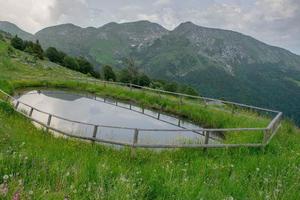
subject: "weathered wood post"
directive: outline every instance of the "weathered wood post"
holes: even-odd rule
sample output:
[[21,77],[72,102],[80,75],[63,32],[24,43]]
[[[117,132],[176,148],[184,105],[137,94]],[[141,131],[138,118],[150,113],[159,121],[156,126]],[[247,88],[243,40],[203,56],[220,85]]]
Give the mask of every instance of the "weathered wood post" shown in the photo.
[[132,85],[133,84],[129,83],[130,89],[131,92],[132,90]]
[[157,119],[159,120],[160,118],[160,110],[158,113]]
[[93,135],[93,142],[94,144],[97,134],[98,130],[98,126],[96,125],[94,126]]
[[49,114],[47,124],[46,131],[49,132],[49,128],[51,123],[52,116],[53,115]]
[[234,105],[232,105],[232,107],[231,114],[234,115],[235,114],[235,110],[236,110]]
[[[209,142],[209,138],[210,132],[208,131],[204,131],[205,139],[204,143],[206,146]],[[204,147],[203,151],[206,152],[207,152],[207,147]]]
[[138,137],[139,131],[140,130],[136,129],[134,131],[133,143],[131,153],[131,157],[135,158],[136,156],[136,145],[138,141]]
[[265,147],[266,145],[271,132],[271,129],[265,129],[263,132],[264,136],[263,137],[261,149],[264,153],[265,150]]
[[181,121],[179,117],[178,122],[178,127],[182,126],[181,125]]
[[29,113],[29,117],[33,117],[32,116],[34,109],[32,106]]
[[15,109],[18,109],[19,103],[19,101],[17,101],[15,107]]

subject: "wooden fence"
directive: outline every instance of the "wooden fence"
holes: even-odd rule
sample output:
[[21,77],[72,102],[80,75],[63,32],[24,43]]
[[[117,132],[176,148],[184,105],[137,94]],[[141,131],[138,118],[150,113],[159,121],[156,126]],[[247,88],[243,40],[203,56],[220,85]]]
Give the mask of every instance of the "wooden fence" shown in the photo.
[[[222,128],[218,129],[212,128],[190,129],[147,129],[133,128],[114,126],[108,126],[101,124],[95,124],[82,122],[64,118],[51,113],[45,112],[21,101],[0,90],[2,100],[14,102],[14,109],[26,117],[46,128],[46,130],[51,130],[70,137],[98,142],[131,147],[135,152],[135,148],[204,148],[205,150],[209,148],[220,148],[243,147],[254,147],[263,148],[268,145],[280,126],[282,116],[282,112],[233,102],[203,97],[171,92],[162,90],[139,86],[139,85],[115,82],[104,81],[95,79],[74,79],[74,81],[86,82],[96,84],[101,84],[105,85],[107,84],[127,87],[129,91],[136,90],[143,90],[157,93],[160,95],[170,95],[178,97],[181,102],[183,98],[196,99],[202,100],[205,104],[211,102],[216,102],[227,105],[232,106],[232,113],[236,109],[249,109],[253,111],[267,113],[274,116],[267,127],[261,128],[250,127],[246,128]],[[168,145],[158,144],[138,144],[139,133],[143,131],[152,132],[193,132],[201,134],[204,138],[204,142],[199,144],[172,144]],[[226,134],[232,132],[244,134],[246,132],[254,132],[259,131],[263,132],[263,141],[256,143],[228,144],[229,143],[208,143],[212,139],[217,139],[211,135],[218,133]],[[91,137],[74,135],[62,130],[60,130],[50,125],[53,118],[55,118],[69,122],[93,127],[92,136]],[[97,138],[97,131],[102,128],[109,128],[123,130],[130,130],[132,133],[132,143],[107,140]],[[46,123],[32,117],[34,112],[38,112],[47,115],[48,119]],[[17,109],[21,104],[29,108],[29,112],[27,114]],[[118,107],[118,101],[114,104]],[[180,127],[180,118],[178,124]],[[159,120],[159,112],[157,117]],[[130,103],[130,109],[132,107]]]

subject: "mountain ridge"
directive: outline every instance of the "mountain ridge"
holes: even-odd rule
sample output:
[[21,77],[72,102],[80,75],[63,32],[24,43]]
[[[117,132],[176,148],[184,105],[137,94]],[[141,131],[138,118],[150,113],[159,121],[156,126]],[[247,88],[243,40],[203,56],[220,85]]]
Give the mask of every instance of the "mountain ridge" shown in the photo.
[[[66,24],[45,28],[35,34],[35,38],[39,40],[44,48],[53,46],[72,55],[86,57],[98,67],[108,64],[120,69],[124,67],[124,60],[129,57],[134,58],[140,69],[153,78],[175,81],[193,86],[204,96],[226,99],[284,111],[288,115],[300,123],[300,102],[300,56],[282,48],[269,45],[250,36],[234,31],[203,27],[190,22],[184,22],[171,31],[158,24],[147,21],[138,21],[125,23],[109,23],[97,28],[93,27],[82,28],[72,24]],[[288,96],[289,101],[285,101]]]

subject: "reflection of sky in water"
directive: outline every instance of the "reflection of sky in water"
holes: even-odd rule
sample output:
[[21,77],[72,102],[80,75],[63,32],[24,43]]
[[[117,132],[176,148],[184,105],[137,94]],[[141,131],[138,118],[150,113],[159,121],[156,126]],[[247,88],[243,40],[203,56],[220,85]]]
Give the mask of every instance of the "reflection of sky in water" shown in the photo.
[[[45,91],[40,94],[34,92],[28,93],[20,97],[19,100],[43,111],[69,119],[88,123],[113,126],[148,129],[183,129],[179,127],[150,117],[143,114],[102,102],[91,99],[79,95],[47,91]],[[139,138],[139,143],[146,144],[170,144],[179,143],[183,141],[191,143],[198,143],[202,141],[202,137],[195,133],[191,132],[172,132],[162,131],[158,132],[140,131]],[[53,117],[52,119],[51,126],[67,132],[78,135],[82,135],[92,137],[93,126],[80,125],[64,121]],[[132,142],[133,136],[133,130],[124,130],[113,128],[103,128],[99,127],[97,134],[97,138],[125,142]],[[178,119],[162,114],[161,119],[178,125]],[[47,116],[36,112],[34,112],[33,117],[42,121],[47,122]],[[184,123],[184,127],[198,129],[201,127],[188,123]],[[150,115],[156,117],[157,113],[149,110],[145,110],[145,113]],[[129,108],[129,105],[122,103],[122,106]],[[137,107],[132,107],[136,110],[141,110]],[[21,105],[19,109],[23,109]]]

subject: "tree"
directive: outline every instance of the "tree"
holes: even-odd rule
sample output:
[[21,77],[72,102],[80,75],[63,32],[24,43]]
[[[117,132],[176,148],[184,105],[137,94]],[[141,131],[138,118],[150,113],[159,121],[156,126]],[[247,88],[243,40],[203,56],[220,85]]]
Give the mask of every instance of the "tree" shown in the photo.
[[50,61],[61,64],[63,64],[64,56],[65,58],[66,54],[57,50],[57,49],[53,47],[49,47],[46,51],[46,55]]
[[180,91],[181,92],[185,94],[197,96],[199,95],[197,91],[191,87],[190,86],[186,86],[184,85]]
[[92,72],[90,74],[94,77],[98,79],[102,78],[101,77],[101,75],[98,71],[92,70]]
[[77,64],[78,62],[79,70],[80,72],[85,74],[90,73],[93,71],[93,67],[92,64],[83,57],[78,57],[77,59],[76,57]]
[[11,45],[15,48],[23,51],[24,49],[24,44],[23,40],[16,35],[14,35],[16,36],[11,39]]
[[40,59],[44,59],[44,52],[39,42],[39,40],[36,40],[36,43],[33,43],[33,51],[34,55]]
[[116,81],[116,76],[111,66],[107,65],[104,66],[102,72],[103,70],[103,75],[105,80],[110,81],[108,80]]
[[178,88],[178,85],[175,83],[166,83],[164,86],[164,90],[172,92],[176,92]]
[[139,77],[139,85],[142,86],[150,86],[151,82],[150,78],[146,75],[145,74],[141,74]]
[[78,71],[79,70],[79,66],[77,62],[74,58],[69,56],[65,56],[63,60],[63,66],[64,66],[70,69]]

